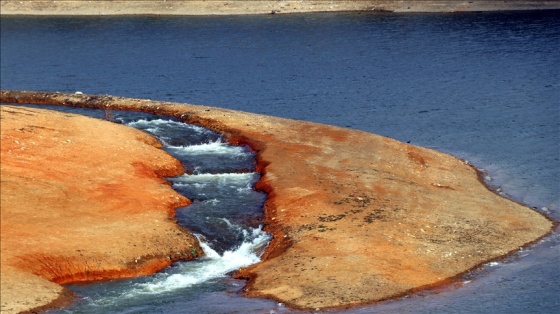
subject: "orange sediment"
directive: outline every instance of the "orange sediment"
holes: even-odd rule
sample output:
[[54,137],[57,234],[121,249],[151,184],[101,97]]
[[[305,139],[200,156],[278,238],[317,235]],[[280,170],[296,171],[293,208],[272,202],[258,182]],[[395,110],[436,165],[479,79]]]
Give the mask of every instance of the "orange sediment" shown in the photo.
[[531,209],[506,199],[488,190],[480,181],[476,169],[455,157],[432,150],[414,146],[373,134],[343,128],[210,107],[104,96],[72,95],[68,94],[2,91],[1,98],[3,102],[42,103],[142,111],[175,116],[186,122],[202,125],[223,133],[236,143],[246,143],[258,151],[257,162],[262,176],[256,187],[268,193],[265,209],[265,229],[275,237],[263,256],[263,261],[239,271],[236,276],[249,279],[245,294],[254,297],[269,297],[298,309],[339,308],[379,301],[451,282],[460,275],[484,263],[507,255],[551,232],[555,223]]
[[181,163],[159,149],[159,142],[141,131],[112,123],[81,116],[31,108],[1,106],[1,225],[2,313],[14,313],[45,305],[59,299],[60,294],[69,295],[57,284],[128,277],[150,274],[170,265],[173,261],[194,258],[202,252],[195,238],[177,225],[172,217],[175,208],[189,204],[189,200],[176,193],[162,177],[182,174],[183,170]]

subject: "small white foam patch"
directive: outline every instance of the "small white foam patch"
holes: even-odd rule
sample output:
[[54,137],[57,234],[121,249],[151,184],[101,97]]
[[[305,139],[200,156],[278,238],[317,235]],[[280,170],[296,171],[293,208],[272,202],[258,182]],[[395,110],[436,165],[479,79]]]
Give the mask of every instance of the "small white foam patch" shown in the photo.
[[145,130],[154,133],[158,133],[159,129],[163,127],[172,126],[181,129],[189,130],[193,130],[198,133],[204,133],[209,131],[204,128],[197,126],[180,122],[170,120],[158,119],[149,120],[145,119],[139,119],[139,120],[128,123],[129,126]]
[[220,200],[218,199],[214,199],[216,198],[212,199],[206,200],[203,202],[208,203],[214,205],[219,204],[220,202]]
[[233,146],[227,143],[219,141],[215,141],[207,143],[198,145],[180,146],[170,146],[169,149],[174,153],[185,155],[203,155],[207,154],[218,155],[232,155],[237,156],[244,155],[248,153],[246,149],[240,146]]
[[252,172],[254,173],[237,173],[215,174],[200,174],[186,175],[170,178],[174,185],[179,187],[189,185],[199,188],[203,188],[209,184],[216,184],[224,186],[230,186],[237,187],[239,191],[251,189],[253,184],[259,179],[260,174]]
[[176,126],[174,127],[189,129],[203,132],[207,130],[205,128],[194,125],[176,121],[161,119],[154,119],[150,120],[144,119],[140,119],[129,123],[130,126],[139,127],[147,127],[151,126],[155,127],[160,126]]
[[[246,230],[244,230],[238,225],[231,223],[228,219],[224,218],[221,218],[228,226],[231,229],[238,230],[236,231],[241,231],[244,235],[245,238],[247,238],[247,235]],[[198,241],[201,242],[203,241]]]

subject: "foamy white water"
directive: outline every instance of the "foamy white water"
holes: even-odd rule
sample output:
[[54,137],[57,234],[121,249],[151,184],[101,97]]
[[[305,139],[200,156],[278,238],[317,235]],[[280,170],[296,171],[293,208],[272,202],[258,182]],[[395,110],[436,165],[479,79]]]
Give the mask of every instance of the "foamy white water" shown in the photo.
[[259,179],[260,175],[254,172],[252,173],[233,173],[211,174],[198,174],[188,175],[188,174],[172,178],[169,179],[175,185],[179,187],[189,185],[196,187],[202,188],[210,184],[217,184],[223,186],[229,186],[238,188],[239,190],[246,189],[251,190],[254,183]]
[[260,261],[260,256],[262,249],[266,245],[271,237],[260,228],[249,231],[243,230],[247,240],[234,250],[225,252],[221,255],[214,251],[210,246],[203,242],[200,243],[206,255],[197,263],[183,263],[176,267],[180,273],[170,275],[164,274],[159,274],[150,282],[138,284],[136,288],[130,291],[129,295],[152,293],[162,293],[184,288],[216,278],[225,276],[229,273],[243,267],[251,265]]
[[113,295],[101,298],[95,300],[91,300],[91,306],[112,306],[132,299],[149,295],[159,295],[170,292],[191,287],[195,285],[204,283],[213,279],[225,277],[230,273],[240,268],[249,266],[260,261],[260,257],[271,237],[259,227],[249,230],[243,230],[244,235],[246,240],[238,247],[230,251],[226,251],[221,255],[214,250],[203,241],[203,237],[198,236],[201,240],[201,246],[206,256],[195,261],[185,262],[179,263],[172,268],[168,269],[169,272],[162,272],[149,277],[145,282],[133,284],[129,289],[120,295]]
[[214,154],[227,155],[231,155],[238,156],[247,154],[247,150],[242,147],[238,146],[233,146],[227,143],[220,141],[215,141],[207,143],[197,145],[181,146],[170,146],[169,150],[176,154],[185,155]]
[[148,131],[152,133],[157,133],[163,128],[168,128],[173,127],[178,129],[182,129],[190,132],[194,131],[198,133],[204,133],[209,131],[204,128],[195,125],[164,119],[155,119],[151,120],[143,119],[138,120],[127,123],[129,126],[140,129]]
[[[196,235],[204,252],[205,256],[196,260],[185,262],[180,262],[162,272],[146,277],[135,283],[131,283],[124,289],[117,289],[110,293],[98,298],[88,298],[84,300],[94,311],[104,311],[114,308],[119,308],[126,304],[134,304],[136,300],[160,296],[184,289],[203,285],[215,279],[226,277],[232,272],[260,261],[260,257],[270,239],[270,235],[264,232],[261,227],[255,228],[241,226],[225,218],[218,219],[225,228],[223,232],[227,230],[240,235],[240,244],[235,247],[226,250],[221,254],[215,250],[203,235]],[[221,141],[221,137],[199,145],[188,140],[185,145],[171,145],[179,138],[190,136],[194,133],[203,136],[212,133],[209,130],[179,122],[162,119],[140,119],[126,124],[154,134],[162,141],[167,151],[184,162],[195,161],[195,165],[210,160],[213,165],[219,162],[229,163],[231,156],[242,158],[249,158],[251,153],[246,148],[230,145]],[[201,197],[207,197],[209,193],[216,195],[201,202],[210,204],[218,210],[227,210],[229,204],[222,204],[222,196],[229,193],[242,195],[253,191],[253,185],[261,175],[252,171],[247,173],[205,173],[187,174],[169,179],[175,189],[194,191]],[[211,216],[216,214],[207,213]]]
[[[223,106],[232,109],[350,127],[449,152],[467,151],[472,164],[485,168],[493,179],[491,183],[511,195],[533,207],[546,208],[559,220],[559,121],[558,48],[560,41],[560,20],[556,11],[502,12],[478,14],[332,14],[236,17],[232,18],[213,17],[157,19],[157,23],[146,18],[104,19],[38,19],[30,17],[2,18],[2,88],[9,89],[84,91]],[[534,248],[535,254],[493,269],[492,273],[478,278],[462,289],[429,297],[409,298],[410,303],[398,301],[388,307],[377,305],[342,313],[488,313],[555,313],[559,309],[560,240],[557,232],[550,241]],[[96,311],[90,313],[184,313],[190,310],[197,313],[269,313],[263,309],[277,310],[274,304],[251,311],[257,299],[236,298],[235,294],[202,292],[166,303],[159,298],[149,310],[139,310],[136,301],[127,309]],[[101,41],[91,33],[100,26],[108,40]],[[235,76],[231,73],[253,73],[258,75]],[[270,37],[281,30],[283,36]],[[42,73],[52,73],[46,80]]]

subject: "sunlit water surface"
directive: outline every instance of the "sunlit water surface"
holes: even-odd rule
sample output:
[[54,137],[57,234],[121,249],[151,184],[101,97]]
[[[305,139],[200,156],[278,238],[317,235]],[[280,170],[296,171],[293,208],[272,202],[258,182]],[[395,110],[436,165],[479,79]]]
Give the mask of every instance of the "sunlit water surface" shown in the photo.
[[[203,104],[355,128],[447,152],[467,160],[488,173],[488,184],[506,196],[559,219],[560,169],[560,11],[542,12],[448,14],[328,14],[221,17],[181,17],[1,18],[1,89],[21,89],[95,93]],[[553,313],[560,308],[560,239],[557,233],[535,246],[524,250],[503,263],[493,263],[463,280],[465,285],[341,312],[346,313]],[[119,300],[123,305],[105,308],[105,312],[151,313],[155,312],[246,313],[291,312],[274,301],[242,298],[238,293],[244,284],[220,273],[210,280],[185,285],[173,291],[149,294],[138,292],[156,283],[160,274],[130,282],[112,282],[100,284],[96,288],[76,286],[78,292],[100,300]],[[192,146],[180,139],[170,140],[169,151],[193,155],[223,150],[220,159],[232,159],[234,167],[243,168],[244,175],[218,175],[229,171],[206,156],[200,164],[184,163],[196,176],[173,179],[175,186],[201,187],[198,192],[210,194],[198,198],[191,213],[185,214],[184,221],[200,220],[197,233],[208,232],[208,244],[216,248],[209,258],[224,259],[227,252],[233,253],[244,244],[256,245],[242,254],[257,256],[261,249],[258,221],[259,210],[248,203],[238,207],[248,207],[248,224],[220,239],[221,232],[212,232],[197,213],[221,201],[211,189],[224,189],[224,193],[243,195],[258,174],[251,175],[251,157],[236,159],[240,148],[223,147],[216,134]],[[236,213],[218,213],[211,225],[222,225],[224,230],[241,221]],[[204,260],[188,264],[186,273],[195,273],[204,267]],[[169,282],[179,267],[170,269],[164,286],[182,286]],[[85,305],[71,310],[78,312],[95,311],[85,298]],[[251,191],[243,201],[264,201]],[[132,287],[130,299],[118,285]],[[146,129],[154,126],[143,126],[141,121],[134,126]],[[206,169],[219,168],[211,174]]]

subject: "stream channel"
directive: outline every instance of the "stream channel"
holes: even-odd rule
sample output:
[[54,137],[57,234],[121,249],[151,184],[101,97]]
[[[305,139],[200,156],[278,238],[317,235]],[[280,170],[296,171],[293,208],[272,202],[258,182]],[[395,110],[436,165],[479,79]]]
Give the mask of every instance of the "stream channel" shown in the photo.
[[[489,185],[507,197],[532,207],[553,218],[560,219],[560,21],[560,11],[490,12],[441,14],[421,13],[337,13],[241,16],[36,17],[1,17],[1,89],[81,92],[205,105],[328,124],[374,133],[455,155],[486,171]],[[350,313],[557,313],[560,306],[560,234],[556,232],[539,243],[523,250],[506,261],[487,265],[461,286],[343,311]],[[220,276],[178,291],[123,300],[127,305],[98,308],[98,313],[278,313],[291,311],[273,301],[240,297],[238,293],[245,283],[226,276]],[[110,300],[126,294],[113,292],[119,285],[142,286],[154,281],[160,274],[146,279],[102,283],[96,288],[77,286],[71,288],[93,300]],[[207,242],[221,256],[242,242],[221,242],[208,236]],[[85,306],[62,311],[80,313],[97,312],[84,298]],[[244,229],[250,236],[258,225],[251,215]],[[192,207],[210,205],[203,202],[217,197],[200,198]],[[233,184],[233,176],[212,179]],[[237,220],[229,215],[227,220],[232,224]],[[232,238],[244,233],[231,231]],[[197,144],[209,143],[206,138]]]
[[[235,146],[228,144],[222,136],[210,130],[181,122],[173,118],[135,112],[111,111],[111,120],[151,133],[161,141],[166,152],[181,161],[186,171],[184,175],[168,178],[174,190],[191,200],[192,204],[176,210],[176,219],[179,225],[194,233],[204,250],[205,256],[193,261],[178,262],[162,271],[150,276],[93,283],[70,285],[66,286],[78,295],[78,300],[68,308],[49,311],[49,313],[147,313],[182,312],[189,307],[188,303],[201,296],[210,297],[215,294],[233,298],[240,294],[245,281],[232,279],[229,275],[238,269],[258,262],[271,237],[263,231],[261,221],[266,194],[252,188],[261,176],[256,171],[255,153],[248,146]],[[105,115],[102,111],[66,107],[38,106],[38,108],[47,108],[72,112],[99,118]],[[254,300],[256,311],[273,308],[283,306],[272,301]],[[208,312],[232,311],[230,302],[221,303],[222,310],[215,308],[216,303],[209,303]],[[199,309],[201,305],[189,305]]]

